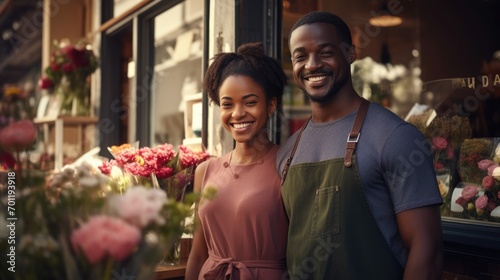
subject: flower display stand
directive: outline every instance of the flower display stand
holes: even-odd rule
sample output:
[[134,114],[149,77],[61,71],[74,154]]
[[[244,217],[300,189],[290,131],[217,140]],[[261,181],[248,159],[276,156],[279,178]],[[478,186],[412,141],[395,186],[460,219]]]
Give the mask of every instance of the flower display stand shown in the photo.
[[59,170],[64,166],[63,157],[63,148],[65,144],[65,139],[70,128],[76,129],[76,145],[79,149],[80,154],[82,154],[93,146],[88,142],[94,142],[89,137],[94,137],[92,133],[86,133],[88,127],[95,125],[98,121],[97,117],[77,116],[60,116],[56,117],[51,117],[35,118],[34,121],[35,124],[42,127],[44,137],[43,142],[45,146],[49,144],[51,131],[54,130],[54,154],[55,156],[54,169]]

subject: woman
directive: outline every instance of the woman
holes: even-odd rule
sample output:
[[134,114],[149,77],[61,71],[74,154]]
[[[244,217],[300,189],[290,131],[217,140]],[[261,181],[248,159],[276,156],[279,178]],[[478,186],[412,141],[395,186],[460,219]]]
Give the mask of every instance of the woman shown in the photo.
[[220,106],[221,124],[232,136],[236,143],[234,150],[220,157],[204,162],[197,167],[194,184],[195,192],[202,192],[205,187],[212,187],[218,190],[215,199],[201,201],[197,206],[196,220],[198,227],[194,234],[193,245],[187,264],[186,279],[264,279],[281,279],[287,273],[285,260],[288,220],[282,203],[279,185],[280,181],[275,166],[277,146],[269,140],[267,132],[268,119],[277,110],[277,101],[281,96],[287,79],[278,61],[265,55],[261,43],[250,43],[241,46],[236,53],[223,53],[216,55],[213,62],[207,71],[203,85],[211,100]]

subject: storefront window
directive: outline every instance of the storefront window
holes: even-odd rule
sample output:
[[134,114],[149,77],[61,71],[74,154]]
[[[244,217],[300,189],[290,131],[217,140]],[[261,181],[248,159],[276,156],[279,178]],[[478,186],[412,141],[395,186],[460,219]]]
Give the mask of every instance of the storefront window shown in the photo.
[[144,2],[144,0],[113,0],[113,15],[116,16],[114,17],[119,16],[125,12],[141,2]]
[[[195,125],[201,125],[201,116],[193,114],[192,105],[199,102],[187,102],[192,100],[197,101],[195,97],[200,97],[199,101],[201,102],[202,53],[203,49],[202,37],[203,27],[203,0],[189,0],[179,4],[156,16],[154,22],[155,26],[154,39],[154,71],[152,85],[152,95],[150,116],[151,120],[151,140],[153,146],[165,143],[169,143],[175,146],[182,144],[187,135],[194,136],[193,125],[186,126],[186,121],[192,124],[193,116],[196,118]],[[201,127],[195,129],[197,135]],[[188,110],[189,116],[185,115]]]

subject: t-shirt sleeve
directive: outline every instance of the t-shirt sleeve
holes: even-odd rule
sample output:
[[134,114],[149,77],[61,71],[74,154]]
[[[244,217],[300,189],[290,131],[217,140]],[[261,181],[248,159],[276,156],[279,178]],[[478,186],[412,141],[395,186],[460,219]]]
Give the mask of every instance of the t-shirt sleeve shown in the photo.
[[400,124],[393,132],[384,146],[382,154],[382,168],[394,206],[395,213],[424,206],[443,203],[438,187],[432,159],[431,147],[428,141],[417,128],[410,124]]

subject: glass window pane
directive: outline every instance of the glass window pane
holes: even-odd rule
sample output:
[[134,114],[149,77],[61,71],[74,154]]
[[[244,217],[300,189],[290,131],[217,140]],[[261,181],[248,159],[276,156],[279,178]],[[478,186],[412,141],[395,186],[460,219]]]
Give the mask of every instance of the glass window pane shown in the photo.
[[201,91],[202,60],[203,4],[203,0],[188,0],[173,7],[155,18],[154,51],[154,75],[152,88],[151,123],[151,137],[153,146],[165,143],[169,143],[175,146],[182,144],[183,139],[186,138],[184,113],[186,110],[185,101]]
[[114,8],[113,13],[114,17],[116,17],[122,14],[144,0],[114,0]]

